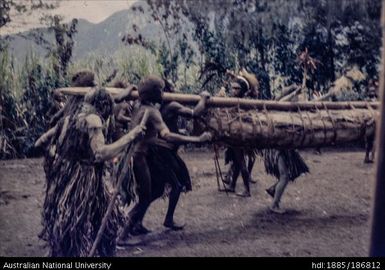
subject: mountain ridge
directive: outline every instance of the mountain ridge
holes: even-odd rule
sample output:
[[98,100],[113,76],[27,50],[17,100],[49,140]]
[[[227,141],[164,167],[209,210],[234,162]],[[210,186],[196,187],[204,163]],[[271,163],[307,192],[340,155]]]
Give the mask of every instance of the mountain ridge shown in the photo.
[[[160,26],[152,22],[149,15],[140,13],[131,9],[119,10],[104,20],[98,23],[93,23],[83,19],[78,19],[77,32],[74,36],[73,61],[81,60],[91,54],[110,55],[123,46],[122,38],[128,33],[132,32],[132,24],[141,26],[140,32],[144,38],[157,39],[161,39],[160,35],[161,31]],[[20,62],[24,61],[26,54],[32,50],[40,57],[44,57],[48,51],[42,46],[36,43],[31,36],[36,35],[40,35],[53,44],[54,38],[53,33],[46,28],[36,28],[31,30],[8,36],[10,52],[15,56],[16,62]]]

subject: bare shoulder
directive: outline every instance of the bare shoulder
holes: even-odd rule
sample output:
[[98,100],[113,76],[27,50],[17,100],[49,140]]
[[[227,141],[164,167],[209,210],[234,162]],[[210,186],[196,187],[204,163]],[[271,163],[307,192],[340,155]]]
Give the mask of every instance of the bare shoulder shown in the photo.
[[169,108],[173,110],[177,110],[185,107],[185,106],[178,102],[174,101],[170,102],[167,106],[169,106]]
[[165,105],[163,109],[162,108],[162,113],[167,113],[178,112],[180,110],[185,108],[185,106],[184,106],[178,102],[174,101],[171,102]]
[[95,114],[91,114],[87,116],[86,115],[86,120],[88,128],[102,128],[103,126],[102,122],[99,116]]

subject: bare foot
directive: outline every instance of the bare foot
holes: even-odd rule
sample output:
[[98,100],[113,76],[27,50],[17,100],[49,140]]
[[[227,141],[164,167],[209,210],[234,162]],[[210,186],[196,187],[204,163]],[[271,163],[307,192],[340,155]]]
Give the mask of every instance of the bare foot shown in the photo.
[[123,249],[127,247],[128,246],[135,246],[141,243],[142,240],[133,238],[129,237],[131,238],[124,238],[126,239],[118,238],[116,244],[118,249]]
[[119,236],[116,241],[116,245],[119,246],[124,247],[122,246],[126,246],[130,244],[128,241],[130,240],[130,236],[128,235],[126,236]]
[[241,193],[236,193],[237,196],[244,197],[251,197],[251,196],[250,192],[245,190],[246,191],[244,191]]
[[234,193],[235,192],[235,188],[230,186],[231,185],[224,184],[224,189],[220,189],[219,191],[223,192],[227,192]]
[[249,182],[253,184],[256,184],[257,182],[257,181],[250,177]]
[[163,225],[168,228],[175,231],[182,230],[184,229],[185,224],[181,225],[176,223],[173,221],[165,221]]
[[276,206],[272,206],[271,208],[270,206],[270,211],[277,214],[284,214],[285,212],[286,211]]
[[130,234],[134,236],[139,235],[147,234],[151,232],[152,231],[146,228],[141,224],[139,224],[135,225],[130,231]]

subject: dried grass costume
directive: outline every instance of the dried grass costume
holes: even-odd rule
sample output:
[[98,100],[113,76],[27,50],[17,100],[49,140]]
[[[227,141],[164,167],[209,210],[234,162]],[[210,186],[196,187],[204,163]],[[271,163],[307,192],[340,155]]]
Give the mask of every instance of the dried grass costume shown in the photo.
[[[47,240],[51,251],[51,256],[66,256],[70,257],[87,256],[91,248],[110,200],[110,196],[103,181],[104,169],[103,162],[97,162],[90,146],[90,135],[89,130],[95,128],[103,128],[103,126],[95,126],[86,119],[92,114],[98,114],[112,105],[112,100],[106,101],[95,101],[99,109],[84,102],[79,113],[72,114],[60,120],[55,133],[51,140],[50,148],[46,162],[46,173],[47,180],[46,195],[43,208],[43,227],[42,237]],[[98,248],[99,256],[112,256],[115,251],[115,244],[118,226],[118,209],[115,208],[109,220]]]
[[280,176],[278,161],[279,157],[281,156],[288,170],[287,172],[290,181],[293,181],[302,174],[309,172],[309,169],[305,162],[298,152],[297,150],[285,150],[267,149],[262,151],[266,173],[274,176],[279,180]]

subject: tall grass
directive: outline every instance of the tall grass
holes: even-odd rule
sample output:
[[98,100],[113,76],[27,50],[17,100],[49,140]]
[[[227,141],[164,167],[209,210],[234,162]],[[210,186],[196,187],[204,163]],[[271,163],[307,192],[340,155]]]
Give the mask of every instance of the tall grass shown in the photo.
[[22,113],[17,102],[17,96],[16,98],[17,91],[12,90],[18,88],[17,74],[14,67],[13,62],[7,51],[9,50],[2,50],[0,53],[0,159],[17,157],[17,153],[21,150],[17,146],[17,140],[16,131],[21,127],[25,126],[25,122],[22,119]]
[[51,90],[60,86],[63,86],[53,69],[53,64],[52,59],[46,59],[46,61],[39,59],[31,50],[26,56],[23,64],[19,67],[15,67],[7,49],[0,51],[0,99],[1,103],[0,118],[0,159],[32,156],[36,155],[33,146],[34,142],[48,127],[49,117],[48,112],[52,105]]

